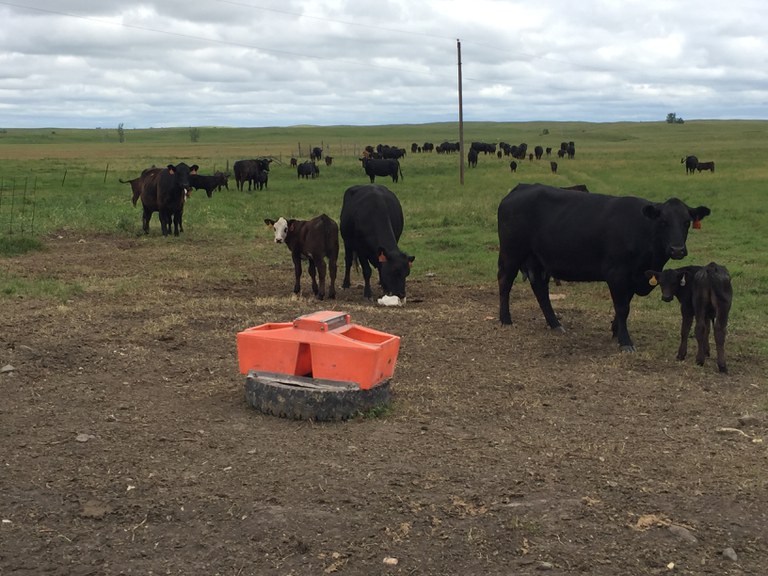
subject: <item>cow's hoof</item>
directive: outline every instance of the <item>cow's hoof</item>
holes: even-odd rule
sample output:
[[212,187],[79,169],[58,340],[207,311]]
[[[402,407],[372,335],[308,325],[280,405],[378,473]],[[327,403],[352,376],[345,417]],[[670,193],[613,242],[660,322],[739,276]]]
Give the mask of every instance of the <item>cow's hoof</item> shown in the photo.
[[551,328],[553,331],[561,333],[565,333],[566,332],[565,328],[561,325],[559,325]]
[[636,352],[636,347],[632,344],[628,344],[630,345],[622,345],[620,348],[621,352],[625,352],[632,353]]

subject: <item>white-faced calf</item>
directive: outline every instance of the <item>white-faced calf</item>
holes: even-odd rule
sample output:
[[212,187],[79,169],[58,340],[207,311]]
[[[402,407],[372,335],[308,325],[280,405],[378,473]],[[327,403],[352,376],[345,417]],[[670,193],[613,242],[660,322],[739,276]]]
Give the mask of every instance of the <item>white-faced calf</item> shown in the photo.
[[[312,282],[312,291],[320,301],[325,298],[326,274],[326,257],[328,261],[327,269],[330,277],[330,283],[328,297],[334,299],[336,295],[335,285],[337,272],[337,264],[339,249],[338,224],[327,215],[323,214],[310,220],[287,220],[281,217],[276,220],[265,219],[265,223],[274,231],[275,243],[285,243],[291,252],[295,273],[294,294],[300,294],[300,279],[302,272],[301,260],[303,256],[308,262],[308,269]],[[319,286],[316,277],[316,271],[319,278]]]
[[687,353],[687,341],[693,321],[696,321],[695,334],[697,342],[696,364],[703,365],[705,357],[710,356],[709,341],[710,328],[714,325],[714,337],[717,353],[717,365],[720,372],[727,372],[724,348],[728,317],[732,302],[732,286],[730,276],[726,268],[712,262],[706,266],[689,266],[661,271],[647,270],[646,275],[652,285],[660,285],[662,292],[662,299],[667,302],[676,297],[680,303],[682,319],[680,344],[677,355],[677,360],[683,360]]

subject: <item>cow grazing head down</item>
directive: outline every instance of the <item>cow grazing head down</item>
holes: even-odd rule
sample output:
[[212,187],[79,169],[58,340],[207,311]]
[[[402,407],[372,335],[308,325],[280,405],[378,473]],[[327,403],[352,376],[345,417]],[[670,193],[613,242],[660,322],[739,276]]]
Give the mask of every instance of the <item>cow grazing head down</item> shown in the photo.
[[405,300],[406,296],[406,278],[410,274],[410,270],[415,258],[399,251],[395,252],[388,252],[381,246],[378,250],[378,257],[380,280],[383,290],[386,295],[393,295]]
[[702,205],[696,208],[691,208],[677,198],[672,198],[663,203],[657,203],[648,205],[643,208],[643,215],[654,221],[653,229],[655,246],[663,255],[675,260],[680,260],[687,255],[686,241],[689,229],[692,223],[695,228],[699,227],[702,219],[710,214],[710,209]]

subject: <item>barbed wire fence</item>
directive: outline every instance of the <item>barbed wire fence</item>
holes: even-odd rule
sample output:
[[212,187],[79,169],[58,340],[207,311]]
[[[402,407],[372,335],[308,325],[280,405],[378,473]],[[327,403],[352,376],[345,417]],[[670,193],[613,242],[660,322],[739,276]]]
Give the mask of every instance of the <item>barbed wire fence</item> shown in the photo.
[[35,236],[35,223],[37,178],[30,182],[28,177],[18,179],[14,178],[7,179],[0,176],[0,236],[8,238],[21,238]]

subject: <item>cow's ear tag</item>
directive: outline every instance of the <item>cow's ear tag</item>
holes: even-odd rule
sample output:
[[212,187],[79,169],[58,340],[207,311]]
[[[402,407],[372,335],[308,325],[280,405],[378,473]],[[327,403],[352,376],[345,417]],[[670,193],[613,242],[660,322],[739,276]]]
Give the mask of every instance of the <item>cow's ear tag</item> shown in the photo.
[[656,286],[658,283],[657,279],[655,275],[654,275],[650,277],[649,281],[649,285],[654,286]]
[[681,287],[684,287],[686,284],[686,280],[684,275],[681,279],[680,284]]
[[385,254],[382,251],[378,256],[378,262],[383,263],[387,262],[387,258]]
[[697,219],[698,220],[694,220],[693,224],[693,228],[696,229],[701,229],[701,221]]

